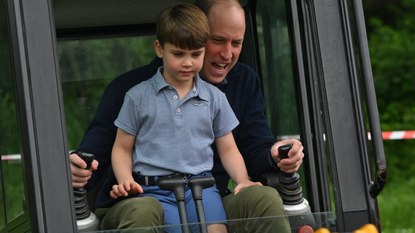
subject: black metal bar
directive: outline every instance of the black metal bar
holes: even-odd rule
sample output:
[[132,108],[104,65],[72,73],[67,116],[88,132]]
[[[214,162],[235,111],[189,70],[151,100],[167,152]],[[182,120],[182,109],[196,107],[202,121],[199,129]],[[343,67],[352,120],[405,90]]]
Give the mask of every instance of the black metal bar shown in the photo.
[[315,155],[314,153],[313,138],[309,135],[313,135],[312,130],[309,109],[310,108],[309,104],[304,60],[303,59],[304,55],[302,43],[300,20],[298,12],[297,0],[286,0],[287,8],[288,10],[287,15],[289,15],[291,19],[289,27],[290,31],[291,44],[292,48],[291,49],[293,56],[293,63],[297,68],[293,70],[296,77],[296,84],[300,90],[298,94],[299,103],[298,105],[302,120],[300,121],[301,127],[301,141],[304,147],[304,155],[305,153],[304,163],[307,176],[305,177],[307,181],[307,197],[310,202],[310,206],[314,212],[320,212],[320,207],[319,190],[314,187],[318,187],[318,181],[316,175]]
[[165,190],[169,190],[173,191],[178,205],[179,215],[182,226],[182,233],[189,233],[190,231],[187,216],[185,202],[185,194],[186,178],[174,177],[169,177],[165,178],[161,178],[156,181],[160,189]]
[[329,113],[331,129],[331,136],[327,137],[331,142],[327,141],[327,145],[335,151],[330,158],[330,172],[335,200],[335,204],[337,231],[352,231],[371,221],[371,208],[373,200],[369,200],[367,181],[366,166],[364,159],[367,155],[366,150],[364,128],[365,124],[362,112],[363,107],[359,85],[359,74],[357,70],[356,48],[353,38],[353,29],[349,24],[354,21],[349,12],[349,1],[342,1],[323,0],[314,2],[317,19],[321,54],[324,70],[324,81],[327,103],[325,107]]
[[[366,214],[369,218],[371,223],[377,223],[377,217],[375,204],[370,197],[369,189],[372,174],[369,158],[366,123],[364,109],[362,104],[364,100],[361,91],[361,81],[359,73],[358,64],[356,56],[357,56],[355,43],[356,35],[356,24],[354,28],[352,23],[356,23],[356,19],[349,9],[350,7],[348,3],[341,1],[340,4],[341,13],[343,21],[343,26],[345,33],[345,38],[348,43],[346,43],[346,54],[349,60],[349,71],[351,75],[350,78],[351,90],[353,94],[353,101],[355,106],[354,113],[357,122],[356,129],[359,136],[356,138],[359,142],[360,158],[362,165],[361,171],[364,188],[362,196],[365,196],[367,209]],[[344,216],[346,223],[351,221],[359,215],[356,211],[354,215],[345,211]],[[361,212],[363,218],[365,211]]]
[[21,141],[21,147],[22,161],[25,178],[30,217],[31,231],[36,232],[61,232],[63,228],[68,232],[76,232],[77,230],[74,208],[66,134],[62,95],[60,87],[59,70],[58,66],[54,20],[51,1],[37,0],[31,1],[7,0],[9,16],[14,70]]
[[[307,1],[301,0],[301,10],[303,18],[303,28],[305,48],[305,57],[308,77],[307,78],[309,86],[309,94],[311,105],[310,109],[312,122],[312,127],[314,135],[314,143],[316,162],[316,168],[318,179],[320,203],[320,212],[326,212],[331,211],[330,189],[328,175],[326,152],[327,149],[327,155],[333,157],[334,152],[330,146],[331,144],[331,127],[327,110],[327,103],[323,69],[321,60],[319,38],[316,20],[315,7],[312,1]],[[325,133],[326,139],[323,136]]]
[[353,12],[355,19],[355,23],[357,34],[357,44],[358,44],[363,80],[365,91],[367,112],[374,153],[376,168],[375,180],[370,182],[369,191],[372,198],[376,198],[383,189],[386,183],[387,175],[387,166],[383,143],[382,132],[380,123],[375,90],[371,65],[368,42],[366,32],[363,8],[362,4],[360,0],[352,0]]
[[109,26],[89,27],[57,29],[56,34],[59,41],[65,40],[88,39],[92,39],[96,38],[103,39],[101,38],[111,37],[134,36],[141,35],[139,36],[148,35],[155,35],[156,29],[156,23],[148,23],[146,24],[123,25]]
[[205,217],[203,204],[202,199],[202,192],[204,188],[212,187],[214,185],[215,181],[213,177],[197,177],[195,178],[191,178],[188,182],[188,186],[191,190],[193,198],[195,202],[196,209],[199,223],[200,231],[200,232],[205,233],[207,233],[207,226]]

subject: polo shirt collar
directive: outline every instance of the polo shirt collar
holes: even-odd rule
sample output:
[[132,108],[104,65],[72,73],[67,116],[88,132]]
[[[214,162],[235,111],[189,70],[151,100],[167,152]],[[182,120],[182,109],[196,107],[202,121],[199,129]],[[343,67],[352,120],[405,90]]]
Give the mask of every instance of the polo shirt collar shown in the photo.
[[204,100],[207,101],[209,100],[209,96],[207,92],[206,86],[204,85],[209,85],[201,79],[199,75],[199,73],[198,72],[194,78],[195,82],[194,81],[194,86],[192,90],[193,91],[195,96],[200,96],[198,97]]
[[169,85],[164,79],[162,75],[163,67],[164,66],[162,66],[157,69],[157,73],[155,75],[153,79],[153,85],[155,89],[156,93],[157,93],[164,88],[169,86]]
[[[209,100],[208,96],[209,96],[206,89],[205,84],[197,73],[194,78],[195,81],[193,87],[190,91],[193,92],[194,96],[198,96],[202,99],[207,101]],[[162,75],[162,72],[164,67],[162,66],[158,68],[157,72],[154,77],[153,85],[155,89],[156,93],[157,93],[163,89],[163,88],[170,87],[170,86],[165,80]]]

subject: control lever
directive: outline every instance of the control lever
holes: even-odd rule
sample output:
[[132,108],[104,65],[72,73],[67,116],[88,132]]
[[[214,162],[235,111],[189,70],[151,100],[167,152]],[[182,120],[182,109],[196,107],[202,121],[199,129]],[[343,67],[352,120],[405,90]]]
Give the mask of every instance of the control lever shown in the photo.
[[[302,195],[302,190],[301,185],[299,180],[300,176],[297,172],[290,173],[280,172],[278,175],[278,184],[275,186],[280,195],[283,201],[284,208],[289,217],[291,228],[295,228],[295,232],[300,231],[300,230],[304,231],[308,225],[309,232],[314,232],[311,227],[315,227],[316,225],[315,220],[313,216],[308,202]],[[287,144],[279,147],[278,149],[281,160],[289,158],[288,153],[292,149],[292,144]]]
[[202,193],[203,189],[214,186],[215,180],[213,177],[195,177],[197,178],[193,178],[188,181],[188,186],[191,190],[193,198],[195,202],[196,209],[199,222],[200,232],[203,233],[207,233],[207,226],[205,217],[203,204],[202,199]]
[[185,194],[186,178],[176,177],[164,177],[166,178],[161,178],[156,180],[156,182],[160,189],[173,191],[174,194],[176,198],[176,200],[178,204],[179,215],[182,226],[182,233],[190,233],[190,229],[189,229],[186,210],[185,203]]
[[[86,195],[87,191],[83,188],[73,188],[74,194],[75,205],[75,209],[77,221],[78,230],[81,232],[86,231],[96,231],[100,230],[100,223],[98,219],[93,212],[91,212],[87,203]],[[94,159],[94,155],[86,152],[78,151],[77,154],[80,158],[84,160],[87,166],[85,169],[89,169]]]
[[[281,196],[284,204],[289,205],[296,205],[302,203],[304,198],[302,196],[302,188],[299,181],[300,176],[297,172],[291,173],[287,173],[283,172],[278,176],[279,184],[277,189]],[[292,144],[286,144],[278,148],[279,156],[281,160],[289,158],[288,153],[292,149]]]

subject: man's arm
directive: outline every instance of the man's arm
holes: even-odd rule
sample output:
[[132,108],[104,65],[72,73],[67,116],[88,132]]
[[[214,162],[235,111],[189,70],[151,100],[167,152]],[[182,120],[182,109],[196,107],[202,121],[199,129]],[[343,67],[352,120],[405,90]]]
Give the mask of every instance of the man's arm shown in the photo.
[[[235,140],[240,151],[244,158],[247,167],[248,173],[253,180],[259,180],[264,173],[272,170],[281,166],[287,171],[298,169],[301,164],[303,155],[301,143],[297,140],[286,140],[276,143],[269,127],[265,113],[265,103],[261,89],[261,84],[260,79],[254,71],[245,65],[239,63],[235,68],[239,75],[231,80],[227,86],[222,88],[226,95],[240,123],[240,124],[234,131]],[[288,168],[282,164],[277,165],[278,160],[278,147],[289,143],[293,144],[293,148],[289,153],[293,158],[288,161],[286,160],[282,162],[287,164]]]

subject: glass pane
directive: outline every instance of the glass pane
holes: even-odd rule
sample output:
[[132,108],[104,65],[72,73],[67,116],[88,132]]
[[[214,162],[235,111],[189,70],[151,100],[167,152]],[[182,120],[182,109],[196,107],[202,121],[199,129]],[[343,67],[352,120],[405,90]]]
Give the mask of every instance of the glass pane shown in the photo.
[[156,55],[154,47],[155,36],[141,36],[139,37],[125,37],[85,40],[58,41],[58,47],[59,59],[63,93],[69,149],[73,150],[77,148],[87,127],[94,115],[99,102],[105,88],[114,78],[121,74],[134,68],[148,64]]
[[[336,231],[335,229],[331,229],[331,224],[334,220],[332,211],[325,213],[321,213],[305,215],[290,215],[289,218],[292,232],[299,232],[299,229],[305,225],[310,227],[315,230],[322,228],[326,228],[332,232]],[[249,232],[245,229],[259,229],[263,226],[266,226],[277,221],[281,221],[282,217],[266,217],[262,218],[243,219],[233,220],[228,220],[228,232]],[[137,233],[146,232],[163,232],[163,230],[168,230],[172,232],[179,232],[184,227],[190,227],[190,229],[199,229],[199,224],[190,224],[184,225],[174,225],[154,227],[141,228],[133,229],[101,231],[96,231],[102,233],[123,233],[132,232]],[[303,232],[312,232],[311,229],[309,230],[304,229]],[[213,221],[208,223],[214,223]],[[189,232],[195,232],[194,230]]]
[[289,138],[299,138],[299,125],[295,91],[294,84],[293,68],[291,59],[290,40],[287,21],[285,1],[264,0],[258,1],[258,5],[256,14],[261,66],[262,77],[267,115],[271,130],[278,140]]
[[3,1],[0,5],[0,68],[1,71],[0,80],[0,138],[1,172],[0,176],[2,184],[0,206],[0,229],[23,213],[26,208],[25,197],[25,192],[22,168],[20,156],[20,139],[17,112],[16,107],[15,92],[12,69],[12,64],[10,54],[9,31],[5,6]]
[[[285,1],[263,0],[258,2],[256,17],[260,56],[261,70],[267,116],[270,128],[274,136],[278,141],[290,138],[300,139],[299,115],[297,105],[292,60],[291,44],[287,19]],[[303,192],[303,196],[307,198],[305,184],[304,173],[303,165],[298,171]]]

